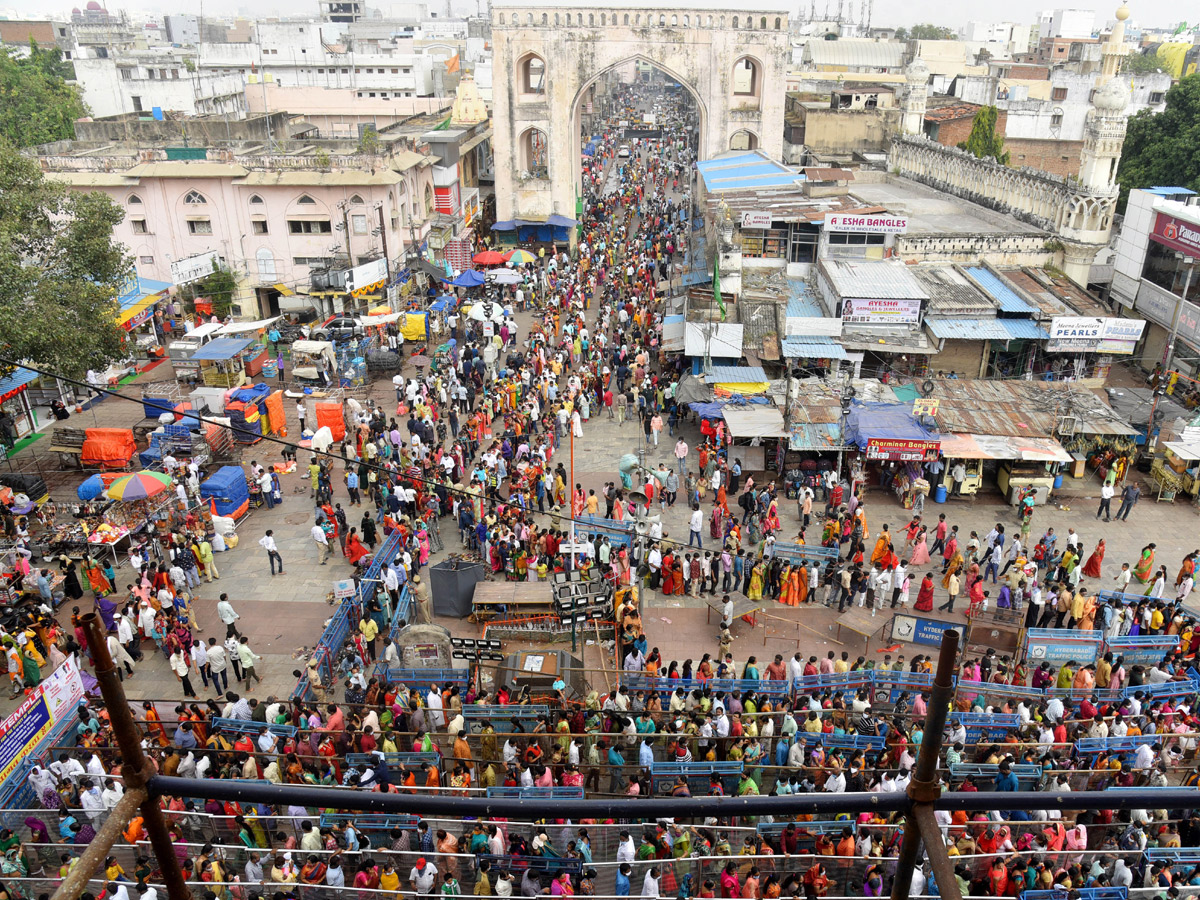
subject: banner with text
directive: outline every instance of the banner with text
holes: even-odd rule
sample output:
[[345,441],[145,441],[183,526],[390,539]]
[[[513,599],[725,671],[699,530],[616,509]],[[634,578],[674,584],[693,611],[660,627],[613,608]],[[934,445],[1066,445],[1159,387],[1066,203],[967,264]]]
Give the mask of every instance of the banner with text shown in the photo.
[[20,763],[52,729],[54,725],[73,715],[84,695],[83,684],[75,658],[71,657],[41,683],[21,705],[0,724],[0,783],[6,781]]
[[1189,256],[1200,256],[1200,225],[1188,222],[1165,213],[1160,212],[1156,214],[1154,229],[1150,235],[1151,239],[1163,245],[1179,251]]
[[1127,355],[1133,352],[1146,324],[1145,320],[1104,317],[1054,317],[1051,322],[1050,335],[1046,348],[1050,352],[1095,352],[1117,355]]
[[848,298],[843,301],[843,323],[874,324],[915,324],[919,322],[922,300],[918,298],[874,298],[870,299],[860,298]]
[[842,233],[897,234],[906,233],[908,226],[908,217],[883,214],[827,213],[824,221],[825,231]]

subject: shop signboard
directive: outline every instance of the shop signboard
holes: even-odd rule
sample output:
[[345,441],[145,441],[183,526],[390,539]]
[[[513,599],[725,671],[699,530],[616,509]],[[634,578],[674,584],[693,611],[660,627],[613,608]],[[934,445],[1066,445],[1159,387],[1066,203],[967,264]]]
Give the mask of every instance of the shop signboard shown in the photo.
[[893,619],[891,638],[896,640],[932,646],[940,646],[944,632],[948,630],[959,632],[960,643],[965,640],[965,625],[906,614],[896,614]]
[[1054,317],[1051,322],[1050,335],[1046,348],[1050,352],[1097,352],[1115,355],[1127,355],[1132,353],[1145,328],[1145,320],[1104,317]]
[[348,272],[346,280],[346,292],[353,292],[386,280],[387,272],[387,263],[385,259],[380,259],[354,267]]
[[843,301],[843,322],[855,324],[915,324],[919,322],[922,302],[921,298],[848,298]]
[[742,213],[741,224],[741,228],[746,229],[770,229],[772,220],[770,212],[752,211],[746,211]]
[[940,447],[940,441],[931,441],[883,438],[872,438],[868,440],[866,455],[868,459],[877,460],[900,461],[923,461],[927,458],[935,457]]
[[937,398],[916,398],[913,404],[912,413],[914,417],[918,417],[922,415],[936,416],[940,407],[940,400]]
[[827,213],[824,222],[825,230],[829,232],[879,234],[905,234],[908,227],[908,217],[882,214]]
[[181,286],[203,278],[212,273],[219,268],[220,258],[216,250],[196,255],[171,263],[171,269],[172,279],[176,285]]
[[1156,242],[1190,256],[1200,256],[1200,225],[1185,221],[1160,211],[1156,215],[1155,222],[1150,238]]

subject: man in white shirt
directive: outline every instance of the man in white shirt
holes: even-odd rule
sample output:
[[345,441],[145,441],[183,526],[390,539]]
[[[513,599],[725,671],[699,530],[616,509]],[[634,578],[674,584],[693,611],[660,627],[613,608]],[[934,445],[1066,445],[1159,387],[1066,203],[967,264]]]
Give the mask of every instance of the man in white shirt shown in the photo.
[[226,593],[222,593],[217,604],[216,610],[218,617],[222,623],[226,625],[227,630],[226,637],[240,636],[235,623],[241,617],[233,608]]
[[427,862],[425,858],[421,857],[417,861],[416,866],[410,871],[410,880],[416,893],[423,895],[432,895],[438,871],[435,866]]
[[267,553],[270,564],[272,577],[276,574],[276,563],[278,563],[278,574],[284,574],[282,558],[277,548],[273,535],[273,530],[268,529],[265,533],[264,537],[260,539],[259,544]]
[[699,504],[693,504],[693,511],[690,518],[689,525],[689,535],[688,546],[691,547],[694,541],[696,546],[702,549],[703,546],[701,534],[704,516],[700,508]]
[[444,727],[445,723],[445,717],[443,711],[444,705],[439,687],[435,684],[431,684],[426,699],[429,712],[429,726],[431,730],[440,729]]
[[328,539],[321,525],[318,523],[311,527],[311,536],[318,548],[320,565],[326,565],[330,550]]

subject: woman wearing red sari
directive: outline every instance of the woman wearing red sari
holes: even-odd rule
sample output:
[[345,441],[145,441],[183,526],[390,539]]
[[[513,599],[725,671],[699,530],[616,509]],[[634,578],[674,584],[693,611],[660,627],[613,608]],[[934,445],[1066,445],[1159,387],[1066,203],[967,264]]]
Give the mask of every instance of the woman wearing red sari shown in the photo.
[[1101,575],[1101,567],[1105,552],[1105,540],[1100,538],[1094,551],[1089,557],[1082,570],[1083,574],[1092,578],[1099,578]]
[[351,564],[357,566],[364,557],[369,555],[369,551],[366,546],[361,543],[356,528],[351,528],[346,542],[345,551],[345,555]]
[[919,590],[918,597],[914,606],[915,611],[932,611],[933,607],[934,589],[932,574],[927,572],[924,577]]

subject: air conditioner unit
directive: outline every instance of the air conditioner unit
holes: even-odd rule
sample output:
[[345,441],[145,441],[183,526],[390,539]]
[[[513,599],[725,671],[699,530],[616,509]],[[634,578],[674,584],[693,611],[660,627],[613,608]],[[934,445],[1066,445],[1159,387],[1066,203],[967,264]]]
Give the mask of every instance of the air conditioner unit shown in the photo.
[[1074,435],[1078,426],[1078,419],[1074,416],[1059,416],[1057,424],[1056,431],[1060,436],[1069,437]]

